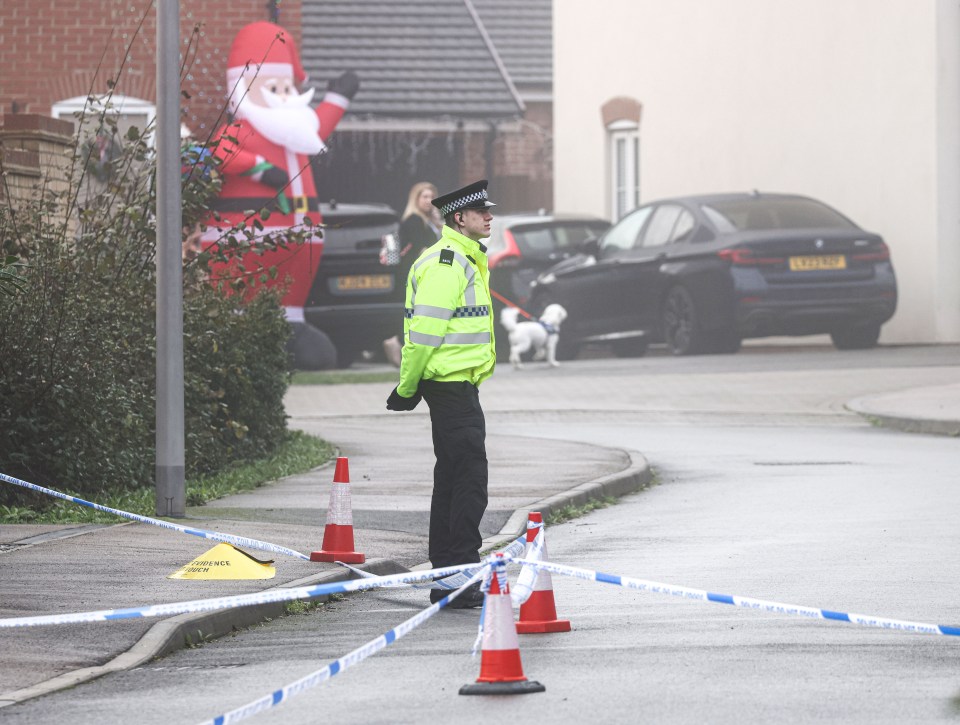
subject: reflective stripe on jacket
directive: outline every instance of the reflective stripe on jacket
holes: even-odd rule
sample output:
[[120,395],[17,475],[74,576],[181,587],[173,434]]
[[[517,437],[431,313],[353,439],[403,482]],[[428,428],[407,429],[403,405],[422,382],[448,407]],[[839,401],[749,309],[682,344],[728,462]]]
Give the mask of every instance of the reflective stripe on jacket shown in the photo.
[[444,381],[469,381],[477,386],[492,374],[495,364],[494,331],[486,252],[482,245],[444,225],[440,240],[424,251],[412,266],[407,280],[404,328],[405,342],[403,349],[398,394],[411,398],[416,392],[421,379]]

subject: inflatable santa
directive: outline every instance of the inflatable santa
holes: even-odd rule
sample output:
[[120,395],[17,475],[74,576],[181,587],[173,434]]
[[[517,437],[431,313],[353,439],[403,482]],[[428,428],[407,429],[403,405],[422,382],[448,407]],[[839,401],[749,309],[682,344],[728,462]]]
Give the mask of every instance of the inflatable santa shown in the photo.
[[[232,121],[218,130],[211,147],[220,164],[222,191],[213,206],[220,219],[209,221],[204,239],[208,246],[221,241],[228,230],[242,221],[251,226],[250,210],[269,209],[269,216],[261,221],[264,234],[283,237],[284,230],[303,229],[306,218],[314,226],[322,222],[310,159],[325,150],[325,144],[360,86],[356,74],[350,70],[329,82],[325,95],[314,110],[310,105],[315,89],[301,93],[299,88],[307,80],[292,36],[280,26],[266,21],[249,24],[239,31],[228,55],[227,84]],[[297,245],[256,256],[256,265],[278,268],[277,284],[288,285],[282,301],[297,338],[303,337],[304,306],[321,257],[322,235],[318,226],[305,245]],[[230,274],[226,268],[219,267],[213,274]]]

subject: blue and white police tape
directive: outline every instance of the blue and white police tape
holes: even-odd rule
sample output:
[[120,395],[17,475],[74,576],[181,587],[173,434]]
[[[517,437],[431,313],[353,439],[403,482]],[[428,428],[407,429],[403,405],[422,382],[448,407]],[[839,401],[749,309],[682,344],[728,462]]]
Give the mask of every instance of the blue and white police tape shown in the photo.
[[0,628],[11,628],[107,621],[168,616],[185,613],[210,611],[234,607],[312,598],[330,594],[369,590],[401,583],[408,583],[458,572],[477,564],[469,564],[427,570],[303,587],[271,590],[246,594],[182,602],[117,609],[0,619]]
[[[469,568],[465,569],[461,572],[433,581],[421,584],[404,585],[396,585],[400,587],[412,587],[418,589],[453,590],[462,587],[484,564],[474,564]],[[523,555],[526,542],[526,535],[522,535],[498,552],[511,558]],[[361,577],[370,578],[376,575],[344,562],[334,562],[348,569]]]
[[906,621],[861,614],[849,613],[716,593],[680,586],[627,577],[547,562],[516,558],[515,563],[527,565],[553,573],[635,589],[696,600],[727,604],[743,608],[808,618],[847,622],[868,627],[875,627],[913,633],[960,636],[960,626],[952,626]]
[[243,547],[285,555],[309,561],[311,557],[300,552],[278,545],[246,537],[185,527],[165,521],[135,514],[97,504],[0,473],[0,480],[9,483],[36,491],[100,511],[115,515],[135,521],[152,525],[190,535]]
[[[511,602],[513,607],[517,608],[524,604],[530,597],[536,584],[538,572],[534,567],[527,565],[521,568],[515,584],[511,589]],[[528,521],[527,530],[537,529],[534,541],[525,549],[524,558],[534,561],[542,561],[545,537],[542,522],[536,522]]]
[[464,585],[377,638],[366,643],[344,656],[274,692],[233,710],[206,721],[200,725],[226,725],[240,721],[274,707],[306,690],[324,682],[350,667],[359,663],[396,641],[430,618],[451,601],[464,592],[466,588],[483,575],[489,564],[485,564]]

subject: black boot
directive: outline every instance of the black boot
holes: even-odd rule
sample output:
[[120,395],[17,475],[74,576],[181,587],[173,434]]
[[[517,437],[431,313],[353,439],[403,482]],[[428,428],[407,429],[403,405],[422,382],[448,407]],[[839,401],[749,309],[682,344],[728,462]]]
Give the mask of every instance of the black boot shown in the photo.
[[460,609],[479,608],[483,606],[485,599],[485,594],[479,589],[480,585],[476,584],[467,590],[447,605],[452,609]]
[[[468,588],[456,598],[452,600],[447,604],[447,608],[452,609],[464,609],[481,607],[484,602],[484,594],[480,589],[480,582],[476,582]],[[444,597],[452,593],[453,590],[431,590],[430,595],[431,603],[435,603]]]

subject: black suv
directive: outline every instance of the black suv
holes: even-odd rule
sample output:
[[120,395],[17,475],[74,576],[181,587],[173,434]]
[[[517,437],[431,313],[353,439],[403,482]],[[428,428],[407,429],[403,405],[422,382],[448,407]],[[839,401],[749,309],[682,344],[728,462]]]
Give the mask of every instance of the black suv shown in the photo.
[[324,250],[304,309],[305,325],[294,327],[294,366],[300,369],[316,369],[348,366],[366,350],[381,352],[383,340],[402,331],[406,265],[400,265],[398,234],[399,220],[395,210],[384,204],[340,204],[332,202],[320,206],[324,228]]

